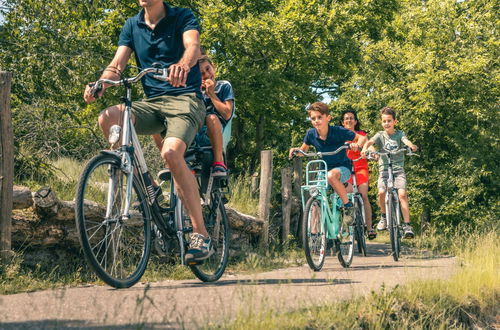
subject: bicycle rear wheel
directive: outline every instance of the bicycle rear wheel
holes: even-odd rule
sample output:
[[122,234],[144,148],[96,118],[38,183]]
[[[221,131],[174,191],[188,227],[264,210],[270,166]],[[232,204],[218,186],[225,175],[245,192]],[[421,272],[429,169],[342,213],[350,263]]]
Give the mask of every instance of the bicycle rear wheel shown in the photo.
[[220,190],[216,189],[212,193],[211,203],[208,205],[204,205],[202,209],[205,226],[212,240],[212,244],[215,251],[213,255],[206,259],[202,264],[189,266],[195,275],[195,276],[204,282],[212,282],[218,280],[223,274],[227,265],[229,256],[229,238],[230,234],[229,227],[229,223],[225,208],[222,202]]
[[357,244],[358,252],[364,256],[366,256],[366,250],[365,229],[365,222],[363,216],[364,212],[363,211],[363,203],[360,195],[354,198],[355,220],[355,237]]
[[324,264],[325,260],[326,242],[327,244],[326,235],[326,222],[322,220],[323,216],[321,208],[321,202],[315,197],[311,197],[306,204],[305,211],[303,217],[303,243],[306,259],[311,269],[315,271],[320,271]]
[[340,228],[338,236],[335,240],[335,244],[338,258],[341,265],[345,268],[349,267],[352,262],[354,251],[354,225],[343,222],[343,215],[341,212],[340,221]]
[[396,193],[391,194],[390,207],[391,212],[387,215],[389,231],[390,231],[390,236],[392,252],[393,257],[394,261],[398,261],[400,256],[401,242],[401,235],[399,225],[399,220],[401,216],[398,201],[395,199],[399,197]]
[[[127,176],[121,169],[121,161],[117,155],[102,153],[91,159],[86,166],[79,181],[76,199],[76,225],[81,245],[87,262],[99,278],[109,285],[118,288],[125,288],[134,285],[142,276],[146,268],[150,254],[151,238],[150,212],[145,195],[135,178],[131,195],[131,205],[128,218],[122,217],[125,201]],[[109,205],[109,216],[106,216],[106,205]]]

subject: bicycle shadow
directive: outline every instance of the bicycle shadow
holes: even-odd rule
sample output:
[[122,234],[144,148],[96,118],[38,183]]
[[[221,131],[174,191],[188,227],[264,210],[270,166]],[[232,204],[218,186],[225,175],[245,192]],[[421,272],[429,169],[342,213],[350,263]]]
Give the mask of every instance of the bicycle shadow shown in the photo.
[[[313,284],[316,286],[326,286],[361,283],[350,279],[333,279],[311,278],[306,279],[302,278],[296,278],[294,279],[221,279],[216,282],[209,283],[203,282],[191,282],[178,285],[155,286],[150,288],[151,290],[164,289],[180,289],[185,288],[208,287],[245,286],[270,285],[290,285]],[[142,290],[141,288],[137,288],[138,290]]]

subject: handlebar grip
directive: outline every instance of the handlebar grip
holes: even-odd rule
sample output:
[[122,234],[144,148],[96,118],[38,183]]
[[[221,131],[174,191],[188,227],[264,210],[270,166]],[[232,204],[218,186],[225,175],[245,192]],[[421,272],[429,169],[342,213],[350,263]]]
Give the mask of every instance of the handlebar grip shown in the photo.
[[99,93],[103,88],[102,82],[98,81],[96,83],[92,83],[88,85],[91,87],[91,93],[94,98],[98,98],[99,97]]

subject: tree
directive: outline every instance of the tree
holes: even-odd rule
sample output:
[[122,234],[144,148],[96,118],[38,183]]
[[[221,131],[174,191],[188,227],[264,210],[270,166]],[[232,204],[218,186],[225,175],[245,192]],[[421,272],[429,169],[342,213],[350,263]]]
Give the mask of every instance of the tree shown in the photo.
[[372,133],[380,129],[378,111],[382,106],[389,105],[398,111],[400,126],[421,149],[421,158],[412,162],[408,169],[413,210],[418,212],[431,211],[435,221],[448,226],[465,220],[483,222],[498,218],[498,176],[499,171],[498,162],[499,151],[497,143],[499,137],[498,110],[498,40],[495,34],[496,21],[494,3],[486,1],[409,1],[401,1],[401,10],[385,31],[381,41],[364,43],[362,64],[358,66],[357,72],[343,88],[343,92],[336,106],[349,103],[361,110],[361,118],[368,122]]

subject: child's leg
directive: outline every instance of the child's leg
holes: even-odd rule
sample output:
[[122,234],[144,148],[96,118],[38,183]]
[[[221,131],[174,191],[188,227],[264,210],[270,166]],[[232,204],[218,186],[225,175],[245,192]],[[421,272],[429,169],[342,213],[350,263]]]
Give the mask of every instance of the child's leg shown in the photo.
[[407,196],[406,189],[399,189],[398,192],[399,199],[402,213],[404,221],[404,223],[408,223],[410,222],[409,211],[409,205]]
[[368,183],[366,182],[358,186],[358,190],[361,194],[362,195],[365,213],[367,228],[368,230],[372,229],[372,211],[369,199],[368,198]]
[[214,114],[209,114],[206,118],[207,131],[213,150],[214,158],[214,162],[218,162],[223,163],[223,149],[222,130],[222,126],[218,117]]
[[385,206],[385,190],[383,190],[379,188],[378,193],[378,202],[380,210],[381,213],[384,214],[386,213]]
[[346,189],[340,179],[341,179],[341,174],[339,170],[340,169],[334,168],[328,172],[328,182],[339,196],[343,203],[343,204],[347,204],[349,201],[347,195]]

